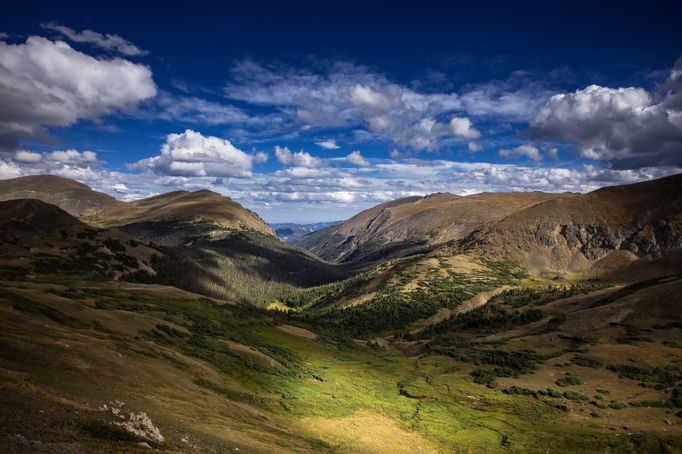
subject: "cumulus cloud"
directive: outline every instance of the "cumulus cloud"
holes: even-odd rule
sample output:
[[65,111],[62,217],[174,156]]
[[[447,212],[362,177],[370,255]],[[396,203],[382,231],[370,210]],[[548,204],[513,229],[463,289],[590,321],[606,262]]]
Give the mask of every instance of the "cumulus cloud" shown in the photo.
[[470,139],[474,139],[480,137],[480,132],[473,128],[472,127],[472,121],[468,118],[457,117],[453,117],[450,121],[449,126],[451,133],[455,136]]
[[363,167],[365,167],[369,166],[369,162],[365,159],[361,152],[356,150],[347,155],[345,158],[346,161],[351,164]]
[[525,157],[531,160],[538,161],[542,160],[543,156],[538,148],[532,145],[528,144],[524,144],[519,146],[512,149],[501,149],[498,154],[502,157],[510,159],[522,157]]
[[72,125],[81,119],[94,120],[116,111],[134,107],[141,101],[152,97],[157,93],[150,68],[120,58],[108,59],[96,58],[75,50],[63,41],[54,42],[41,37],[30,36],[24,44],[10,44],[0,41],[0,104],[0,144],[7,148],[15,146],[20,136],[43,141],[47,138],[46,127],[55,126],[63,127]]
[[99,163],[96,153],[91,151],[79,151],[72,149],[63,151],[55,151],[44,153],[40,153],[29,150],[19,150],[14,153],[14,161],[28,165],[41,163],[48,165],[55,163],[65,164],[70,166],[85,167],[91,166]]
[[51,152],[46,155],[47,159],[59,162],[65,164],[70,164],[79,166],[90,165],[97,162],[97,157],[95,152],[87,151],[80,152],[73,149],[63,151],[55,151]]
[[389,153],[389,156],[393,159],[398,159],[396,160],[403,159],[409,157],[409,152],[401,151],[396,149],[392,149]]
[[[270,220],[290,221],[293,206],[298,220],[311,220],[328,219],[331,213],[336,218],[348,217],[361,210],[385,201],[412,195],[422,195],[440,191],[465,195],[488,191],[519,191],[536,190],[556,192],[570,191],[585,192],[606,185],[631,183],[664,176],[682,171],[680,167],[649,167],[632,170],[603,169],[590,165],[567,168],[548,166],[414,159],[372,159],[367,167],[345,167],[327,166],[319,168],[296,166],[270,172],[253,173],[249,178],[222,178],[207,170],[206,175],[170,175],[163,172],[117,172],[93,165],[77,166],[48,159],[49,153],[43,153],[40,161],[32,163],[17,162],[15,158],[0,159],[0,178],[12,178],[23,175],[51,173],[84,182],[95,189],[128,200],[155,195],[177,189],[210,189],[235,199]],[[184,152],[178,157],[183,158],[188,154]]]
[[637,87],[613,88],[593,85],[576,92],[553,95],[531,121],[531,134],[536,138],[559,140],[576,144],[581,157],[607,162],[615,168],[626,169],[654,165],[682,165],[682,112],[678,103],[682,86],[682,63],[679,59],[663,86],[664,93],[659,95]]
[[483,149],[482,145],[476,142],[469,142],[467,146],[469,152],[473,153],[481,151]]
[[252,152],[252,156],[254,163],[266,163],[269,159],[269,154],[266,152],[261,151],[257,151],[253,153]]
[[53,31],[73,42],[89,44],[109,52],[113,52],[128,56],[142,56],[148,54],[148,52],[139,48],[119,35],[111,34],[103,34],[90,30],[85,30],[78,32],[68,27],[55,23],[40,24],[45,29]]
[[304,151],[293,152],[287,147],[275,146],[275,157],[281,164],[289,166],[309,168],[317,168],[322,167],[326,164],[322,159],[315,157]]
[[315,142],[319,147],[330,150],[337,149],[341,148],[337,144],[335,140],[331,139]]
[[29,150],[18,150],[15,154],[14,160],[23,163],[36,163],[42,161],[42,154],[33,152]]
[[169,134],[161,149],[160,155],[141,160],[129,166],[134,169],[145,169],[154,173],[174,176],[201,177],[205,176],[220,177],[247,177],[251,175],[253,160],[252,156],[238,149],[227,140],[212,136],[204,136],[198,132],[189,129],[181,134]]
[[231,81],[225,86],[225,93],[228,98],[245,102],[255,105],[272,107],[293,118],[301,128],[348,128],[361,129],[365,133],[355,135],[370,140],[387,140],[399,146],[420,150],[436,150],[444,141],[476,137],[481,134],[472,128],[470,119],[444,120],[443,117],[453,119],[453,113],[463,109],[457,93],[421,93],[391,81],[384,75],[371,72],[367,68],[347,63],[336,63],[321,73],[278,66],[265,66],[252,61],[242,61],[233,68]]
[[22,171],[21,167],[11,161],[7,161],[0,159],[0,179],[7,179],[14,178],[18,177],[22,175]]

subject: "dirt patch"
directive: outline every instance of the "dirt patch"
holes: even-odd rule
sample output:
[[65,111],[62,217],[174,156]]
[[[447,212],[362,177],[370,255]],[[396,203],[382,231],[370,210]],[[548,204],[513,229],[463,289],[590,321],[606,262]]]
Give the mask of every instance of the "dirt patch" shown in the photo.
[[269,356],[250,346],[239,343],[232,341],[226,341],[228,347],[232,350],[242,352],[250,355],[258,359],[267,364],[271,367],[280,368],[284,368],[284,366],[280,363]]
[[440,308],[437,313],[427,318],[416,321],[413,326],[419,327],[411,332],[418,332],[422,330],[427,326],[434,325],[452,316],[470,311],[487,303],[492,297],[505,291],[511,288],[511,286],[505,286],[489,291],[480,293],[456,307],[454,308]]
[[276,327],[280,330],[292,335],[302,337],[313,340],[317,339],[319,336],[311,331],[303,328],[298,327],[291,325],[283,324],[285,325],[279,325]]

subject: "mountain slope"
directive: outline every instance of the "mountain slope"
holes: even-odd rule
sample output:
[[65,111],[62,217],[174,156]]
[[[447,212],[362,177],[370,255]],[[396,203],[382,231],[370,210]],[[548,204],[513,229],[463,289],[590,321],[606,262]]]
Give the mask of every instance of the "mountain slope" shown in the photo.
[[255,230],[267,234],[274,234],[273,229],[255,213],[243,207],[229,198],[208,190],[201,190],[193,192],[177,191],[109,207],[92,217],[92,221],[110,227],[145,222],[154,222],[164,220],[176,220],[206,222],[227,228]]
[[79,218],[92,215],[106,208],[115,206],[123,203],[106,194],[94,191],[86,185],[69,179],[51,175],[37,175],[35,176],[28,176],[5,180],[0,180],[0,201],[19,199],[35,199],[58,206],[72,215]]
[[138,242],[121,232],[96,230],[91,228],[56,206],[33,199],[20,199],[0,202],[0,275],[26,278],[40,274],[50,275],[57,274],[64,275],[95,276],[99,278],[115,279],[138,272],[153,276],[155,272],[150,265],[153,256],[158,256],[159,252]]
[[315,232],[303,238],[298,244],[325,259],[343,262],[363,259],[371,255],[380,256],[394,249],[408,248],[412,246],[443,243],[464,237],[487,222],[498,220],[514,212],[547,200],[567,198],[573,197],[573,194],[550,194],[537,192],[525,193],[485,193],[462,197],[447,193],[438,193],[423,197],[409,197],[385,203],[366,210],[338,225]]
[[555,270],[581,271],[594,267],[607,269],[622,266],[643,256],[659,257],[665,254],[679,252],[682,247],[682,174],[636,184],[603,188],[583,195],[547,201],[512,214],[496,223],[492,223],[473,233],[462,242],[465,251],[492,256],[504,255],[526,264],[534,271]]
[[117,228],[141,239],[167,245],[180,245],[190,243],[200,238],[219,238],[237,231],[247,230],[274,236],[273,229],[255,213],[243,207],[229,198],[208,190],[193,191],[176,191],[123,204],[118,204],[103,210],[87,219],[92,224],[107,228]]
[[258,232],[268,235],[274,235],[273,229],[255,213],[243,207],[229,198],[214,192],[203,190],[191,192],[185,191],[177,191],[130,202],[122,202],[106,194],[95,191],[83,184],[69,179],[48,175],[38,175],[0,181],[0,200],[35,199],[58,206],[70,214],[91,225],[103,228],[118,228],[146,240],[154,240],[161,243],[181,243],[186,240],[191,241],[193,236],[219,235],[227,231],[245,230]]

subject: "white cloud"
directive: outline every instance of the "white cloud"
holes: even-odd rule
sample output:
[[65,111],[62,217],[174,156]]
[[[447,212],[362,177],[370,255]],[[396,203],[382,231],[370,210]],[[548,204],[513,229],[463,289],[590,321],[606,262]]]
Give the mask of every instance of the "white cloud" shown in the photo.
[[261,151],[257,151],[253,153],[252,152],[253,161],[256,163],[266,163],[269,159],[269,154],[266,152]]
[[529,144],[525,144],[519,146],[512,149],[501,149],[498,154],[502,157],[510,159],[522,157],[525,157],[531,160],[538,161],[543,159],[542,155],[540,151],[537,147]]
[[41,153],[36,153],[29,150],[18,150],[15,154],[14,159],[19,162],[26,163],[36,163],[41,161],[42,157]]
[[547,100],[551,96],[552,92],[531,80],[522,72],[512,73],[508,80],[500,81],[493,81],[466,87],[461,96],[462,105],[468,114],[479,117],[493,117],[504,121],[523,122],[528,121]]
[[304,151],[293,152],[287,147],[275,146],[275,155],[277,160],[282,164],[290,166],[310,168],[318,168],[326,165],[322,159],[315,157]]
[[682,77],[678,74],[682,69],[682,59],[680,59],[670,73],[670,77],[662,86],[661,92],[653,94],[644,89],[635,87],[615,88],[592,85],[572,93],[558,94],[551,97],[531,121],[531,134],[536,138],[558,140],[577,144],[580,155],[585,158],[609,162],[614,168],[627,169],[655,165],[682,165],[682,103],[677,104],[682,97]]
[[483,149],[482,145],[476,142],[469,142],[467,147],[469,152],[473,153],[481,151]]
[[258,126],[260,130],[265,126],[272,128],[283,122],[282,116],[276,114],[262,115],[251,115],[244,110],[228,104],[211,101],[193,96],[177,96],[163,90],[145,106],[137,115],[144,118],[157,119],[185,124],[194,124],[206,126],[223,125],[241,125]]
[[73,149],[62,151],[55,151],[43,153],[34,152],[30,150],[19,150],[14,153],[14,161],[27,165],[42,164],[54,167],[54,164],[64,164],[69,166],[86,167],[101,163],[97,159],[96,153],[91,151],[84,151],[80,152]]
[[253,160],[252,156],[238,149],[227,140],[212,136],[204,136],[200,133],[189,129],[181,134],[169,134],[161,149],[160,155],[142,160],[129,167],[133,168],[150,170],[154,173],[176,176],[250,177]]
[[75,50],[62,41],[54,41],[31,35],[24,44],[9,44],[0,41],[0,100],[0,140],[7,147],[15,146],[19,137],[43,140],[47,137],[46,126],[70,126],[82,119],[94,120],[119,110],[132,108],[141,101],[152,97],[157,93],[150,68],[118,58],[112,59],[96,58]]
[[70,164],[80,166],[93,164],[97,162],[97,157],[95,152],[87,151],[80,152],[76,150],[71,149],[64,151],[54,151],[46,154],[47,159],[65,164]]
[[106,51],[119,53],[128,56],[142,56],[148,54],[148,52],[139,48],[130,42],[118,35],[112,34],[103,34],[90,30],[84,30],[81,32],[77,32],[71,28],[54,23],[49,23],[40,25],[44,28],[58,33],[73,42],[82,43],[87,43]]
[[122,194],[126,194],[130,192],[130,190],[125,184],[121,183],[117,183],[111,186],[111,188],[117,193]]
[[408,157],[409,157],[409,152],[402,151],[395,149],[394,149],[389,152],[390,157],[393,159],[404,159]]
[[551,149],[546,150],[547,155],[551,157],[552,159],[557,160],[558,158],[558,149],[555,147],[549,148]]
[[0,178],[12,178],[22,175],[51,173],[83,182],[96,189],[126,200],[131,200],[179,189],[191,190],[210,189],[228,196],[261,214],[269,221],[290,221],[294,211],[298,221],[349,217],[361,210],[385,201],[412,195],[422,195],[440,191],[466,195],[480,192],[536,190],[554,192],[572,191],[581,192],[590,191],[602,186],[637,182],[681,172],[681,167],[651,167],[632,170],[599,169],[595,166],[568,168],[548,166],[414,159],[372,159],[367,167],[335,167],[309,168],[297,166],[269,172],[253,173],[249,178],[220,178],[206,171],[206,176],[153,174],[149,172],[137,173],[116,172],[92,166],[76,166],[46,159],[49,153],[43,153],[43,158],[35,163],[23,163],[12,159],[0,159]]
[[461,137],[469,139],[474,139],[480,137],[480,132],[473,128],[472,127],[472,123],[470,119],[465,117],[454,117],[450,120],[449,127],[450,131],[454,136]]
[[337,144],[335,140],[331,139],[330,139],[325,140],[316,142],[315,143],[322,148],[330,150],[337,149],[341,148]]
[[361,153],[361,152],[356,150],[347,155],[345,159],[348,163],[359,166],[364,167],[365,167],[369,166],[369,162],[365,159]]
[[21,176],[23,170],[19,166],[12,162],[7,161],[0,159],[0,179],[6,179],[15,178]]
[[367,68],[346,63],[337,63],[320,73],[275,66],[267,67],[251,61],[244,61],[233,67],[232,80],[225,86],[225,93],[228,98],[246,102],[255,105],[272,106],[291,118],[300,129],[307,130],[314,128],[351,128],[367,133],[355,135],[370,140],[387,140],[399,146],[420,150],[436,150],[444,141],[465,136],[470,137],[474,130],[458,129],[453,133],[449,123],[442,123],[437,119],[463,108],[456,93],[419,93],[405,86],[391,82],[383,75],[371,72]]

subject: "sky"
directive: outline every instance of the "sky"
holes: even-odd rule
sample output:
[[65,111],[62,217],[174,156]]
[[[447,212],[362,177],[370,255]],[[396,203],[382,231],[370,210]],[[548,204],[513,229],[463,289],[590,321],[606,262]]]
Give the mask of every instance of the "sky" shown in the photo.
[[47,173],[74,179],[126,201],[174,190],[212,189],[259,213],[268,222],[311,222],[341,220],[373,205],[401,197],[443,192],[465,195],[488,191],[590,191],[603,186],[630,183],[682,172],[682,4],[675,2],[477,2],[473,5],[422,0],[383,2],[240,2],[116,2],[110,6],[88,2],[5,2],[0,8],[0,179]]

